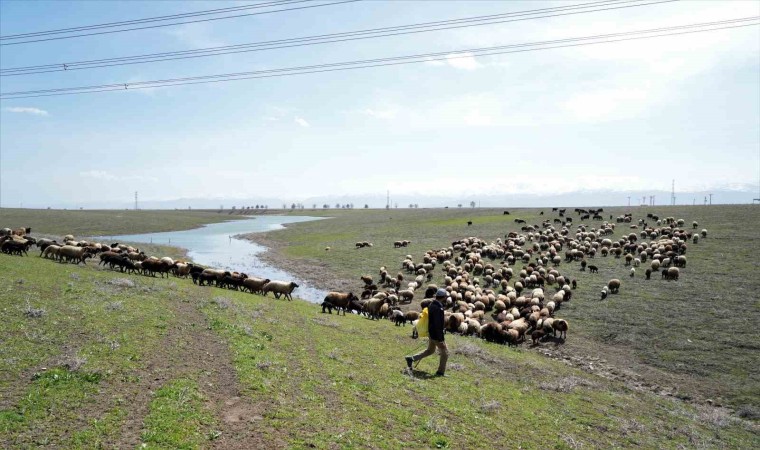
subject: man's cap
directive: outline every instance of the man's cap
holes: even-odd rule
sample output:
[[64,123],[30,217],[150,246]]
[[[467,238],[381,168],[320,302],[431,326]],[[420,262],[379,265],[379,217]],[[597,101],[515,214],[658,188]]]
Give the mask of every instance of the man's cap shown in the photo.
[[435,295],[436,298],[444,298],[448,296],[448,294],[446,290],[441,288],[439,289],[438,289]]

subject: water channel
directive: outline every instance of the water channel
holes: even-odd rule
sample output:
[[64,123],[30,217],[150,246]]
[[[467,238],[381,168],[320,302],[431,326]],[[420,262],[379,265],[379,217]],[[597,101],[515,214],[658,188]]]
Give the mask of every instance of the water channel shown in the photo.
[[243,272],[253,276],[286,281],[294,281],[300,286],[294,291],[293,296],[315,303],[321,302],[326,292],[311,286],[296,275],[264,263],[257,256],[268,249],[262,246],[247,240],[234,238],[235,235],[254,232],[264,232],[283,228],[284,224],[324,219],[319,217],[297,216],[256,216],[256,217],[206,225],[200,228],[181,231],[100,237],[111,242],[122,241],[140,243],[150,243],[180,247],[188,250],[188,257],[198,264],[233,271]]

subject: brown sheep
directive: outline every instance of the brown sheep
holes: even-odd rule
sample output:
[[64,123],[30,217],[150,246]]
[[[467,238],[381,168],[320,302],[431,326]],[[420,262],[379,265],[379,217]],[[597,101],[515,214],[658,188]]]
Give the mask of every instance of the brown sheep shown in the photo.
[[[334,307],[338,310],[338,315],[342,310],[344,316],[348,308],[349,304],[352,300],[358,300],[356,296],[352,293],[329,292],[324,299],[324,303],[328,303]],[[324,313],[324,306],[323,311]]]

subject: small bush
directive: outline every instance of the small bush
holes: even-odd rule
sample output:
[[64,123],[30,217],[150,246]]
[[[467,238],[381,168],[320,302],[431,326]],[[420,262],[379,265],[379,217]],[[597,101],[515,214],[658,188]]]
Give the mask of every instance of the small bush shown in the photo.
[[737,415],[742,418],[752,420],[756,420],[760,419],[760,408],[752,405],[741,405],[737,410]]
[[135,287],[135,283],[131,280],[126,278],[117,278],[110,280],[108,283],[114,286],[126,288],[131,288]]
[[23,312],[26,317],[31,318],[39,318],[43,316],[46,312],[44,309],[40,308],[33,308],[30,303],[27,299],[26,304],[26,305]]
[[491,400],[482,404],[480,407],[480,411],[483,413],[491,413],[496,411],[500,409],[502,405],[499,401],[495,400]]

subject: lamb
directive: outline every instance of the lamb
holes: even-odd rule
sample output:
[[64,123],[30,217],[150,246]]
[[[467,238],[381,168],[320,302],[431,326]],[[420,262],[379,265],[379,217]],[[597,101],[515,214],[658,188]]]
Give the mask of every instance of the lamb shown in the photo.
[[606,285],[602,288],[601,295],[601,300],[605,300],[608,295],[609,291],[609,290]]
[[273,292],[276,299],[280,299],[280,295],[284,295],[285,299],[290,300],[291,302],[292,298],[291,294],[295,288],[300,286],[294,282],[275,281],[271,281],[262,286],[263,295],[267,296],[268,292]]
[[611,279],[608,283],[608,287],[610,291],[610,293],[614,294],[618,294],[621,283],[619,279]]
[[629,274],[632,279],[635,275],[635,270],[636,272],[635,268],[631,268]]
[[407,320],[405,315],[402,311],[398,310],[392,310],[390,320],[393,321],[396,326],[399,326],[403,324],[405,327]]
[[[352,300],[358,300],[358,298],[352,293],[329,292],[324,299],[324,303],[329,303],[337,309],[339,315],[341,310],[343,311],[344,316],[348,308],[349,304]],[[324,307],[323,310],[324,313]]]

